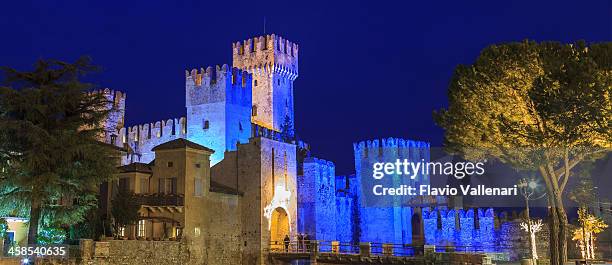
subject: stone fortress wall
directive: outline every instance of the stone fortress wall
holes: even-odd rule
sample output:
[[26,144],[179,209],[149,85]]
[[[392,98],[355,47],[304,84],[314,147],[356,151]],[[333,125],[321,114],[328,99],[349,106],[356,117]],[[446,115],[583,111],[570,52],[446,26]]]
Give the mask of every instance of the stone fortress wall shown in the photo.
[[[426,244],[482,245],[500,226],[496,226],[489,210],[466,210],[417,206],[412,206],[409,198],[396,198],[392,207],[369,207],[362,205],[361,180],[362,167],[375,162],[407,158],[413,161],[429,161],[429,143],[396,138],[378,139],[354,143],[355,175],[337,176],[333,162],[313,157],[305,157],[301,163],[296,150],[310,148],[301,141],[283,139],[283,128],[294,125],[293,81],[298,77],[298,45],[276,35],[268,35],[233,43],[233,68],[226,65],[189,70],[185,73],[186,104],[186,116],[128,127],[124,126],[125,94],[104,89],[116,111],[105,125],[113,133],[106,136],[107,142],[127,148],[130,155],[124,158],[124,164],[151,161],[156,158],[151,148],[180,137],[216,150],[211,157],[211,180],[236,190],[236,195],[219,195],[211,192],[211,198],[207,203],[209,210],[225,214],[217,215],[207,214],[205,223],[217,225],[218,229],[208,230],[205,255],[211,264],[264,264],[270,242],[289,234],[294,240],[297,233],[306,233],[313,239],[326,241],[391,243],[400,244]],[[396,182],[408,185],[429,184],[428,175],[419,175],[415,180],[401,176],[391,176]],[[231,222],[225,222],[229,215],[234,217]],[[276,226],[280,222],[287,222],[286,226]],[[466,240],[476,235],[478,239]]]

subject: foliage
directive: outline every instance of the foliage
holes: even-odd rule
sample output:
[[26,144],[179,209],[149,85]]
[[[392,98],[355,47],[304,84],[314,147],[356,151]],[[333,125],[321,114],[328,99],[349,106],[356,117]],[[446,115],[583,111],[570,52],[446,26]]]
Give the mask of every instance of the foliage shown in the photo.
[[573,189],[569,193],[569,199],[579,204],[579,206],[585,206],[590,204],[595,200],[596,192],[590,173],[593,168],[593,163],[586,163],[581,166],[579,170],[576,174],[577,178],[576,184]]
[[141,218],[138,212],[140,208],[140,205],[136,204],[134,200],[134,196],[132,193],[124,191],[120,191],[112,201],[112,206],[111,211],[114,221],[114,231],[119,231],[119,227],[124,227],[127,225],[133,225]]
[[6,220],[4,218],[0,218],[0,240],[3,240],[7,235],[8,228],[8,224]]
[[289,116],[285,116],[283,123],[281,126],[281,136],[283,140],[288,142],[294,140],[295,140],[295,131],[293,127],[293,123],[290,117]]
[[576,228],[573,232],[572,240],[577,241],[577,245],[581,251],[581,254],[584,259],[595,259],[595,248],[596,234],[603,232],[608,226],[603,220],[591,214],[589,214],[586,207],[580,207],[578,211],[580,227]]
[[498,159],[520,170],[540,172],[547,189],[548,202],[551,207],[551,264],[563,264],[566,258],[566,245],[565,240],[567,219],[561,196],[574,167],[582,161],[600,158],[612,148],[612,105],[611,101],[612,83],[612,43],[593,44],[589,46],[582,42],[571,44],[526,41],[524,42],[490,46],[483,50],[474,64],[457,66],[449,88],[449,107],[434,113],[435,121],[445,129],[445,146],[449,151],[473,160],[491,157]]
[[39,229],[39,232],[37,238],[37,243],[42,245],[59,244],[63,243],[65,241],[66,237],[66,231],[63,229],[58,227],[48,226],[44,226]]
[[[88,58],[82,58],[73,63],[49,60],[39,60],[32,71],[21,72],[10,68],[4,68],[7,86],[0,86],[0,138],[0,163],[3,167],[0,171],[0,209],[17,212],[22,216],[25,208],[30,219],[29,243],[35,243],[40,219],[46,224],[58,222],[68,224],[82,221],[84,212],[95,205],[95,198],[93,194],[99,183],[111,179],[115,169],[115,161],[111,158],[112,148],[97,141],[105,132],[102,124],[112,109],[112,105],[102,93],[88,93],[89,85],[79,81],[82,75],[95,69]],[[58,205],[54,200],[65,201]]]

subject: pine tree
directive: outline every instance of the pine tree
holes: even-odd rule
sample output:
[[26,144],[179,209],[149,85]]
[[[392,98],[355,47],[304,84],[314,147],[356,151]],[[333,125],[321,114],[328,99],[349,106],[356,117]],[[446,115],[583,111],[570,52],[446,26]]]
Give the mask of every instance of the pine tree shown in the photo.
[[[99,93],[86,93],[91,86],[78,80],[84,75],[95,69],[88,58],[82,58],[73,63],[50,60],[40,60],[36,63],[33,71],[20,71],[10,68],[4,68],[7,85],[0,87],[0,207],[6,212],[24,213],[30,218],[28,240],[28,244],[35,244],[39,227],[43,221],[48,225],[77,223],[83,221],[86,211],[96,206],[95,194],[99,184],[110,179],[113,175],[116,165],[111,155],[114,149],[97,141],[98,137],[103,133],[101,125],[109,113],[106,97]],[[64,198],[74,199],[75,204],[65,207],[52,200]]]
[[284,119],[283,123],[281,126],[281,135],[284,141],[289,142],[293,140],[295,140],[295,132],[293,127],[293,123],[290,117],[287,114]]

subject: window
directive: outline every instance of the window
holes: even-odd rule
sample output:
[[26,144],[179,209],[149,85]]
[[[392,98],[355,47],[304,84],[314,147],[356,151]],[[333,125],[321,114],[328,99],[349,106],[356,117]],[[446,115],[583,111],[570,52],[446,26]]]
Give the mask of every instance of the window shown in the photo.
[[255,105],[253,105],[252,110],[252,116],[257,116],[257,106]]
[[148,179],[146,178],[141,178],[140,181],[140,194],[149,193],[149,186]]
[[167,162],[167,167],[173,167],[173,162]]
[[118,136],[114,134],[112,135],[111,136],[111,142],[114,146],[116,143],[117,137]]
[[196,163],[195,166],[197,168],[201,168],[201,164],[200,163]]
[[200,178],[195,178],[194,183],[194,196],[202,196],[203,194],[202,179]]
[[281,82],[281,79],[279,79],[281,78],[277,79],[277,83],[280,87]]
[[177,185],[176,178],[160,178],[159,181],[159,193],[162,194],[177,194],[177,189],[176,191]]
[[137,236],[140,237],[145,237],[146,235],[146,221],[144,220],[140,220],[138,221],[138,225]]
[[201,230],[199,226],[196,226],[194,229],[194,233],[195,237],[199,237],[201,233]]
[[130,191],[129,186],[129,178],[120,178],[119,181],[119,191],[122,192],[128,192]]
[[254,86],[257,86],[258,84],[257,80],[254,80]]
[[243,127],[241,122],[239,122],[239,130],[242,131],[243,131]]
[[118,233],[120,237],[125,237],[125,226],[120,226],[122,227],[119,227]]
[[203,123],[203,129],[209,129],[210,124],[208,120],[204,120]]

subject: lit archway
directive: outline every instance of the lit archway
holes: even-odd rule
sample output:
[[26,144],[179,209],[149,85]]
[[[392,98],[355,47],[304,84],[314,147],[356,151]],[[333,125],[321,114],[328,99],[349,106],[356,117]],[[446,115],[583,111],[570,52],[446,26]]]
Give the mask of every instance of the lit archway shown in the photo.
[[270,239],[272,244],[277,244],[282,245],[284,238],[290,234],[290,230],[289,219],[288,215],[285,209],[278,207],[272,213],[270,221],[271,222],[270,229]]

